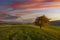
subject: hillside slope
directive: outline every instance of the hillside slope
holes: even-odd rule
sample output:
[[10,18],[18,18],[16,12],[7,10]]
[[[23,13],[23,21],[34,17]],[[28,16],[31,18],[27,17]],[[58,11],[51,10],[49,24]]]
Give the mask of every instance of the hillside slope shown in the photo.
[[60,20],[57,20],[49,22],[52,24],[50,25],[59,26],[60,26]]
[[5,28],[1,27],[0,30],[0,40],[60,40],[60,27],[43,27],[41,30],[38,26],[32,25],[17,25],[15,26],[11,27],[13,26],[9,27],[3,27]]

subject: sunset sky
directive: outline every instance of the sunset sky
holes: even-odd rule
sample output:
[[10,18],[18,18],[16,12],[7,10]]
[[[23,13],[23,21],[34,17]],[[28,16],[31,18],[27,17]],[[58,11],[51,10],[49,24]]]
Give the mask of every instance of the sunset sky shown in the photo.
[[16,22],[20,22],[24,21],[25,22],[29,22],[34,21],[35,18],[39,16],[45,15],[52,20],[60,20],[60,0],[0,0],[0,20],[7,21],[9,21],[14,22],[12,21]]

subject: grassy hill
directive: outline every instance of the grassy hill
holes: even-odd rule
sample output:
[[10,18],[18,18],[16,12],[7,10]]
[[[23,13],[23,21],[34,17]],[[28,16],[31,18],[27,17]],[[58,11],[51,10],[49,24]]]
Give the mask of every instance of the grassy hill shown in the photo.
[[32,25],[9,25],[5,27],[0,27],[0,40],[60,40],[60,27],[43,27],[41,30],[38,26]]

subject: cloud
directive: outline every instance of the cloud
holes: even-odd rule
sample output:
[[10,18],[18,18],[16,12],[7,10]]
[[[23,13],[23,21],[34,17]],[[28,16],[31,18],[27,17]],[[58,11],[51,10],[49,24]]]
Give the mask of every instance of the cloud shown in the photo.
[[60,2],[60,0],[54,0],[54,2]]
[[19,17],[9,15],[7,14],[0,14],[0,20],[10,20],[18,18]]
[[38,2],[30,2],[28,3],[15,3],[11,4],[11,7],[15,9],[19,8],[22,9],[35,6],[38,4],[41,4]]
[[47,8],[60,8],[60,3],[55,2],[57,3],[53,2],[49,2],[51,3],[46,3],[42,5],[38,5],[33,7],[26,8],[23,10],[31,10],[29,11],[33,10],[31,11],[36,10],[45,10]]
[[[40,9],[40,8],[47,8],[47,7],[60,7],[60,5],[58,5],[58,2],[60,2],[59,0],[23,0],[21,1],[21,0],[13,0],[12,3],[8,5],[0,7],[0,8],[2,8],[2,9],[8,9],[10,6],[12,8],[15,10],[15,9],[35,9],[36,8],[36,9]],[[53,3],[56,3],[56,4]],[[57,3],[56,2],[57,2]],[[59,4],[60,4],[60,3]],[[57,4],[57,5],[56,5]],[[8,6],[8,7],[7,7]],[[2,8],[3,7],[3,8]]]
[[8,14],[9,10],[0,10],[0,14]]
[[5,17],[4,20],[13,20],[19,18],[15,16],[7,16],[9,17]]
[[45,0],[39,1],[41,0],[37,0],[31,1],[33,0],[29,0],[26,2],[15,2],[12,4],[11,5],[12,8],[15,9],[22,9],[20,10],[24,9],[22,10],[30,9],[30,10],[34,9],[38,9],[39,11],[39,9],[48,8],[56,7],[60,7],[60,3],[58,1],[60,0]]
[[[4,5],[2,5],[2,2],[0,2],[0,19],[2,18],[2,19],[9,19],[10,20],[10,19],[16,19],[19,18],[20,16],[23,16],[27,14],[31,16],[32,14],[38,13],[36,12],[37,9],[38,11],[44,10],[48,8],[60,8],[60,0],[10,0],[10,1],[8,0],[8,1],[7,0],[3,3]],[[35,17],[36,15],[31,17]],[[10,16],[7,16],[7,15],[10,15]],[[9,2],[9,4],[7,4]],[[6,3],[6,4],[4,4],[4,3]],[[39,13],[42,14],[42,13]],[[25,17],[28,18],[28,17]],[[22,10],[24,10],[22,11]],[[28,20],[30,20],[28,19]],[[6,2],[7,2],[7,3]],[[33,11],[34,11],[34,12]],[[30,18],[31,19],[31,18]]]
[[23,15],[32,14],[34,13],[30,11],[27,11],[23,10],[25,11],[21,10],[23,11],[19,10],[13,10],[15,11],[10,11],[9,13],[10,15],[19,17]]

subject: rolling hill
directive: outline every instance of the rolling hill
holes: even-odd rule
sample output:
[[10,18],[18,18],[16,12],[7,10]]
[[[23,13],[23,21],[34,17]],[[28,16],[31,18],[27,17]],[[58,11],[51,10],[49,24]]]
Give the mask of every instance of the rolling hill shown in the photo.
[[0,27],[0,40],[60,40],[60,27],[42,27],[42,29],[39,28],[39,26],[27,24],[23,24],[25,25],[12,25],[9,27]]

